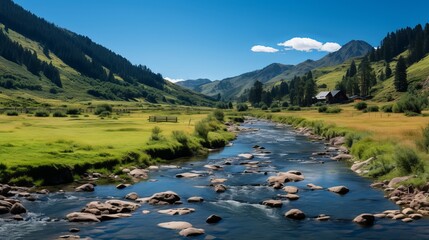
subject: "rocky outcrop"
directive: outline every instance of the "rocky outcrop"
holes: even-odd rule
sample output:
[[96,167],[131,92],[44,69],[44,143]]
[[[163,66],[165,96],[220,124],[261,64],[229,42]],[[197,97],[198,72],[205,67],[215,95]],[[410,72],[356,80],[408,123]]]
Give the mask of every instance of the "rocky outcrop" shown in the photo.
[[26,213],[27,211],[25,207],[20,203],[14,203],[10,210],[11,215],[12,214],[19,214]]
[[285,217],[297,220],[300,220],[305,219],[306,216],[301,210],[297,209],[293,209],[289,210],[289,211],[285,213]]
[[367,226],[371,226],[373,225],[375,221],[375,217],[371,214],[368,214],[364,213],[366,214],[361,214],[354,218],[353,221],[353,222],[357,223],[361,225]]
[[328,192],[329,191],[342,195],[345,194],[349,192],[349,189],[347,187],[343,186],[336,186],[328,188]]
[[180,230],[189,228],[193,227],[191,226],[193,225],[187,222],[181,221],[173,221],[169,222],[159,223],[158,226],[163,228],[170,229]]
[[85,184],[84,184],[80,186],[75,189],[76,192],[93,192],[94,190],[94,185],[89,183]]
[[137,202],[153,204],[154,205],[164,205],[173,204],[179,201],[180,201],[180,197],[175,192],[169,191],[164,192],[156,193],[150,197],[136,199]]

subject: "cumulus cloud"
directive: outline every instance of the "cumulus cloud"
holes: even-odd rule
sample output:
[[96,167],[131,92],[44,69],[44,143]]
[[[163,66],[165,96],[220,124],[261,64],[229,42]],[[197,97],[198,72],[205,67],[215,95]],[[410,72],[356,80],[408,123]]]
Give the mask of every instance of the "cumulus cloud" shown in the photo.
[[164,77],[164,80],[171,81],[169,82],[176,83],[177,82],[184,81],[184,79],[175,79],[167,77]]
[[285,47],[285,50],[293,50],[310,52],[314,50],[319,51],[334,52],[340,49],[341,47],[338,43],[328,42],[324,44],[323,43],[313,39],[309,38],[304,38],[296,37],[279,44],[277,45]]
[[279,51],[280,50],[271,47],[260,45],[256,45],[251,48],[251,51],[256,52],[257,52],[274,53]]

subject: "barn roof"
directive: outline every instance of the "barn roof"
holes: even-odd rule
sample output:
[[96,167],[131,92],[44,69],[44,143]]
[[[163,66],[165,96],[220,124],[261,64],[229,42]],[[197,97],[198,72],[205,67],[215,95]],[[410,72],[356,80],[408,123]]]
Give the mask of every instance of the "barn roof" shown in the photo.
[[327,98],[326,97],[332,92],[327,91],[324,91],[320,92],[314,97],[319,100],[323,100]]

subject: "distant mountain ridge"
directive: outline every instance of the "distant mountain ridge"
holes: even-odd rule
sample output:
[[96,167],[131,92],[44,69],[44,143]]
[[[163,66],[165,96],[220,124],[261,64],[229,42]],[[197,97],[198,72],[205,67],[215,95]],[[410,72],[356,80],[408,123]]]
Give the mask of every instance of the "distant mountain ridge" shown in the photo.
[[199,92],[201,91],[199,87],[202,85],[212,82],[210,79],[202,78],[198,79],[191,80],[193,79],[182,81],[176,82],[176,84],[185,88],[187,88],[197,92]]
[[257,80],[263,83],[275,83],[282,80],[290,80],[295,76],[301,76],[308,72],[317,68],[333,66],[340,64],[350,59],[355,58],[362,57],[372,51],[373,47],[365,41],[359,40],[352,40],[343,46],[337,51],[329,54],[318,60],[308,60],[296,65],[286,65],[278,63],[273,63],[262,69],[242,74],[241,75],[201,85],[195,90],[209,96],[221,95],[223,99],[232,99],[241,95],[245,90],[250,88],[256,80]]

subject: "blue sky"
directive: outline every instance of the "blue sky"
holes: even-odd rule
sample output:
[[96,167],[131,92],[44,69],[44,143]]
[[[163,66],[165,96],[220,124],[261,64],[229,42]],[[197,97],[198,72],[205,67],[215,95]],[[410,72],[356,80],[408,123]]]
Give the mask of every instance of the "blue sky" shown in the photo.
[[369,1],[365,0],[353,1],[323,1],[249,0],[27,0],[13,0],[20,5],[41,17],[57,25],[86,36],[129,59],[132,63],[146,65],[154,71],[173,79],[187,79],[206,78],[217,80],[262,68],[271,63],[296,64],[307,59],[319,59],[331,51],[351,40],[364,40],[376,47],[388,32],[404,27],[429,22],[429,1]]

